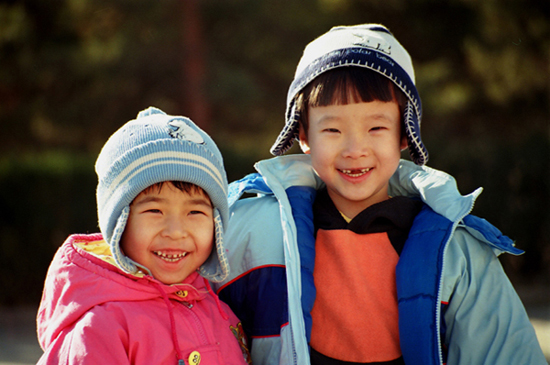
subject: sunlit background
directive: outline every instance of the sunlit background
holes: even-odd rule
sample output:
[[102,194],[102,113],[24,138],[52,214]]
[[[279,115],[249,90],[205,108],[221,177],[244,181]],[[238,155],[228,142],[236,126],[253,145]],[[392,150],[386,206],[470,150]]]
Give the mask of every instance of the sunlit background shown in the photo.
[[96,0],[0,1],[0,306],[38,305],[44,278],[52,255],[70,233],[97,233],[94,162],[102,145],[112,133],[141,110],[152,105],[172,114],[187,115],[214,137],[223,151],[230,181],[254,171],[253,162],[270,156],[268,150],[283,125],[287,89],[305,44],[334,26],[372,22],[385,24],[412,55],[424,108],[422,135],[432,157],[428,165],[454,174],[464,195],[481,186],[485,188],[473,212],[489,220],[517,242],[518,247],[527,251],[524,256],[500,260],[525,301],[550,304],[550,49],[550,1],[398,0]]

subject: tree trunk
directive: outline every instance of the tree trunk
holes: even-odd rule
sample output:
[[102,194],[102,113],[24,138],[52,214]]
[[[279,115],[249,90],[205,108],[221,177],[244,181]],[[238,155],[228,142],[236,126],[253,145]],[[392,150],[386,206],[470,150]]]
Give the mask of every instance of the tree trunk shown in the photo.
[[184,84],[182,86],[184,99],[182,104],[185,108],[183,114],[188,116],[198,125],[208,133],[210,132],[210,120],[207,99],[205,93],[205,81],[206,77],[205,66],[205,48],[203,40],[202,25],[200,10],[199,0],[184,0],[180,2],[183,15],[183,22],[182,26],[184,50],[183,75]]

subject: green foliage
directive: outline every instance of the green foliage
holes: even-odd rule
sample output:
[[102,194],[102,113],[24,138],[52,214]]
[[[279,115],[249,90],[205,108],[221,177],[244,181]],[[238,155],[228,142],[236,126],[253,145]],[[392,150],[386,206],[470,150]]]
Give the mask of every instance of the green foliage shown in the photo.
[[40,298],[46,271],[55,251],[70,233],[92,233],[98,231],[95,204],[95,189],[97,182],[93,168],[93,159],[85,156],[75,156],[56,152],[45,155],[26,155],[16,159],[1,159],[0,164],[0,238],[0,281],[3,293],[0,304],[36,303]]
[[[529,253],[505,267],[516,279],[539,278],[550,280],[549,200],[550,134],[550,2],[533,0],[485,1],[459,0],[292,0],[167,0],[159,1],[137,0],[11,0],[0,4],[0,199],[1,206],[0,239],[2,289],[7,293],[0,301],[14,303],[37,300],[45,272],[54,251],[69,233],[96,231],[94,159],[105,141],[118,127],[152,104],[170,113],[188,115],[208,129],[223,150],[230,181],[253,171],[252,162],[269,156],[268,150],[283,124],[286,93],[305,44],[336,25],[375,22],[387,25],[411,54],[415,65],[417,84],[424,104],[423,136],[431,154],[430,165],[456,175],[461,191],[468,192],[479,186],[486,187],[473,213],[484,216],[513,238]],[[202,52],[204,75],[189,74],[188,62],[195,52]],[[204,120],[196,120],[192,114],[196,95],[209,111]],[[197,50],[187,45],[192,35],[203,47]],[[191,78],[198,77],[205,89],[200,91]],[[189,18],[196,21],[195,28],[187,28]]]

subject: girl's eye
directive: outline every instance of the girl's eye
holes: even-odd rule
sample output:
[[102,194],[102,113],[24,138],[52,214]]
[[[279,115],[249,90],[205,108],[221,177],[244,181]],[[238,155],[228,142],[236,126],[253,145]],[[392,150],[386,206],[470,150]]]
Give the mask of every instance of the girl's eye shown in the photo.
[[333,133],[338,133],[339,131],[338,129],[334,128],[327,128],[322,131],[326,132]]
[[378,126],[380,127],[375,127],[371,128],[371,131],[380,131],[385,129],[385,127],[384,127]]
[[145,211],[145,213],[149,213],[158,214],[162,213],[161,210],[157,209],[149,209]]
[[190,211],[191,216],[192,215],[196,215],[201,214],[205,215],[206,213],[202,211],[196,210],[192,210],[194,211]]

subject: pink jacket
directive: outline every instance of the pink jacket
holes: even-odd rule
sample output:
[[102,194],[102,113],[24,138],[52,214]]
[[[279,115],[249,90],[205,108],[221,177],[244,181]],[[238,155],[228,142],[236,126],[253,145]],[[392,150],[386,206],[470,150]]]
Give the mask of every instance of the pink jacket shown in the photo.
[[184,283],[176,285],[165,285],[146,275],[140,277],[127,274],[110,263],[110,253],[100,234],[70,236],[57,252],[47,274],[44,291],[37,318],[37,326],[39,342],[45,352],[38,364],[241,364],[246,364],[247,351],[241,325],[228,306],[221,302],[211,289],[207,281],[196,273],[189,276]]

